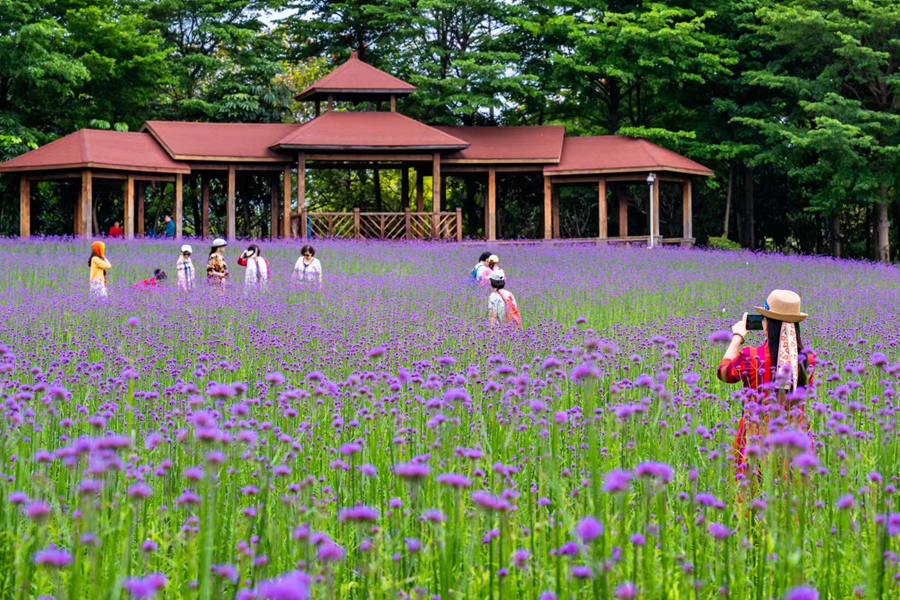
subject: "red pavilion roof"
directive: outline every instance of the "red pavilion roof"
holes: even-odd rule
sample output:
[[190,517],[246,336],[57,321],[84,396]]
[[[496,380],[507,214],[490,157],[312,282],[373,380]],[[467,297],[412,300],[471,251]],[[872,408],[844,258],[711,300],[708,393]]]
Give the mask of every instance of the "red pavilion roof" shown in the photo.
[[190,166],[172,159],[148,133],[83,129],[0,164],[0,172],[24,172],[89,168],[171,173],[190,173]]
[[330,94],[335,100],[362,99],[366,96],[407,95],[415,91],[416,87],[379,69],[360,60],[356,52],[352,52],[350,58],[330,73],[307,88],[295,97],[298,100],[325,100]]
[[485,126],[463,127],[440,126],[436,128],[469,143],[469,147],[447,156],[447,162],[460,163],[555,163],[559,161],[562,150],[565,131],[565,126]]
[[273,148],[281,150],[324,150],[337,151],[360,150],[420,150],[424,151],[455,150],[466,148],[468,143],[450,134],[395,112],[346,112],[330,111],[300,126],[274,144]]
[[180,122],[166,121],[147,121],[142,129],[151,134],[174,159],[183,160],[245,162],[291,162],[291,157],[280,154],[270,149],[273,144],[293,130],[297,128],[297,124]]
[[544,173],[550,175],[608,173],[659,170],[706,176],[713,176],[712,170],[686,157],[644,139],[615,135],[611,136],[597,136],[569,137],[564,139],[561,158],[558,164],[544,166]]

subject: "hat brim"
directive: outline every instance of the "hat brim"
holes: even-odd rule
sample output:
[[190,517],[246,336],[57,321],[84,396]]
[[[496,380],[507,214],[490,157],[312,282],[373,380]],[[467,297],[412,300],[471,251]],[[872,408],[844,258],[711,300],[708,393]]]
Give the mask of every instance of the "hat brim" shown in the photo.
[[766,317],[786,322],[797,323],[804,321],[809,315],[806,313],[786,314],[778,313],[758,306],[753,308],[760,314]]

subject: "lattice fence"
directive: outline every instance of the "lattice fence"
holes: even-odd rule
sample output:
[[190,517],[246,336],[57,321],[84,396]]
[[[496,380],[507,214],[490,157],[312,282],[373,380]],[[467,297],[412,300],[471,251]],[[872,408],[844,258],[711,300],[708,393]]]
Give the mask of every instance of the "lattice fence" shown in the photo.
[[461,209],[454,212],[430,213],[419,213],[410,211],[391,213],[364,213],[358,210],[351,212],[302,212],[291,217],[293,235],[303,238],[311,237],[326,238],[399,240],[408,239],[462,241],[462,224]]

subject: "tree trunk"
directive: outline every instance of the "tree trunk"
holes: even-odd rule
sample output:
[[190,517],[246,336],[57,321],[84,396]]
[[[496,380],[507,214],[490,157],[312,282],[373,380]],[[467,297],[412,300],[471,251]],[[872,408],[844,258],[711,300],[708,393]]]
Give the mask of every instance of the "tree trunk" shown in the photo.
[[479,212],[476,200],[476,182],[468,176],[465,180],[464,214],[469,225],[469,231],[465,232],[474,237],[478,235],[478,227],[474,225],[479,222]]
[[840,213],[835,213],[830,216],[831,252],[832,256],[837,257],[841,257],[841,247],[842,235],[841,226],[842,226]]
[[723,238],[727,239],[729,234],[729,227],[731,207],[733,186],[734,166],[730,164],[728,172],[728,179],[726,197],[726,202],[723,233]]
[[189,189],[192,213],[194,218],[194,235],[199,236],[202,232],[202,219],[200,201],[197,186],[198,179],[196,175],[191,175],[189,179]]
[[166,195],[161,193],[158,197],[157,194],[158,189],[154,181],[151,187],[154,193],[156,204],[156,209],[152,227],[155,235],[159,236],[159,231],[158,226],[160,218],[160,214],[162,210],[162,196]]
[[755,229],[754,206],[754,194],[753,167],[749,166],[745,166],[744,184],[745,194],[744,202],[745,204],[745,217],[744,222],[747,230],[746,233],[747,247],[751,249],[755,249]]
[[875,212],[875,260],[879,262],[890,262],[889,231],[888,197],[889,193],[888,189],[883,185],[881,189],[882,195],[882,202],[876,202],[874,206]]
[[382,199],[381,180],[380,175],[380,169],[374,169],[373,179],[375,202],[375,212],[382,212],[383,208]]
[[250,199],[249,193],[242,203],[243,205],[243,215],[245,226],[245,234],[247,238],[252,237],[252,227],[250,215]]
[[96,236],[100,234],[100,229],[99,229],[97,212],[98,210],[98,203],[95,199],[92,203],[92,213],[93,231],[93,235]]

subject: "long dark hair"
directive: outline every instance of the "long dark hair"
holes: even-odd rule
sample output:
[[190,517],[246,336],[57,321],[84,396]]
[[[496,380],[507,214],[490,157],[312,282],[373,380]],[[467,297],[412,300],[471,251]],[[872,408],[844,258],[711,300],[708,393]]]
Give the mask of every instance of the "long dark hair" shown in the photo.
[[[777,367],[777,355],[780,342],[780,338],[783,321],[775,319],[769,317],[765,317],[767,322],[767,343],[770,359],[773,382],[777,375],[776,371]],[[796,383],[798,387],[805,387],[808,383],[809,378],[808,369],[808,358],[805,351],[805,347],[802,341],[800,327],[800,323],[788,323],[795,327],[798,350],[798,380]]]
[[92,249],[91,255],[88,261],[88,267],[92,267],[92,261],[94,257],[98,257],[102,258],[96,251]]

